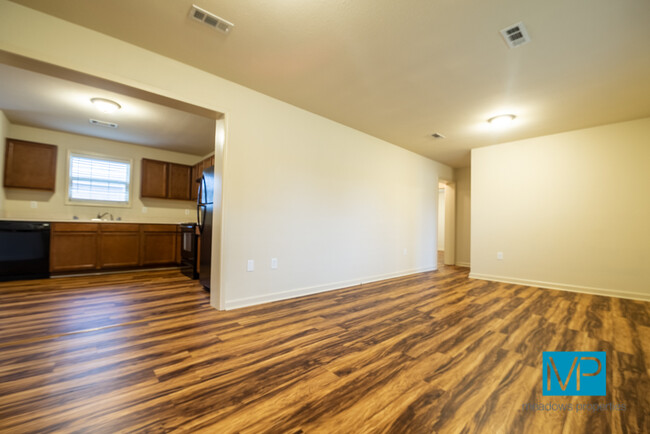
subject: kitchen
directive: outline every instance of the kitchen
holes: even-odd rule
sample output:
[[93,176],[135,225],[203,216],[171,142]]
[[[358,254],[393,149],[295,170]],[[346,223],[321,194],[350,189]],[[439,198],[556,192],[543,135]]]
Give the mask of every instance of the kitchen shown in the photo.
[[0,280],[44,278],[74,274],[119,272],[145,269],[178,268],[189,278],[198,279],[202,262],[201,283],[210,288],[211,236],[215,139],[224,140],[216,125],[223,121],[220,113],[52,66],[12,56],[4,56],[0,65],[0,106],[3,180],[0,207]]

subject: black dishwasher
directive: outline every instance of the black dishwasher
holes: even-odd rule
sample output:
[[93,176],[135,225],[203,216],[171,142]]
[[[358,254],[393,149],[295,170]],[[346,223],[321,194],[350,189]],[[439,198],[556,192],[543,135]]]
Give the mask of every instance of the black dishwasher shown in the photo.
[[50,229],[50,224],[43,222],[9,221],[0,221],[0,281],[46,278],[50,276],[49,271]]

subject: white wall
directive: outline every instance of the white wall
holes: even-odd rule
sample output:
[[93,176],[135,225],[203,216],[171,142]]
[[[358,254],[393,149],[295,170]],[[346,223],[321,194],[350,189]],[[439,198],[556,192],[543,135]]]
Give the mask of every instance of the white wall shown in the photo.
[[469,167],[454,170],[456,183],[456,265],[470,267],[471,215],[471,171]]
[[[509,282],[650,300],[650,118],[602,126],[472,150],[471,204],[472,208],[471,276]],[[503,251],[504,260],[496,260],[496,251]]]
[[[224,161],[223,195],[222,272],[211,285],[224,291],[223,301],[212,299],[213,306],[234,307],[319,291],[375,279],[434,268],[436,244],[436,200],[437,178],[452,179],[454,174],[450,168],[370,136],[191,67],[98,33],[5,1],[0,4],[0,49],[81,71],[225,113],[227,134]],[[247,259],[256,260],[256,271],[246,272]],[[271,257],[278,257],[279,269],[270,270]]]
[[[109,212],[115,216],[130,221],[160,223],[176,223],[190,221],[195,221],[195,204],[191,201],[184,201],[140,198],[141,178],[140,174],[142,157],[191,165],[200,160],[199,156],[168,151],[142,146],[43,129],[10,124],[7,136],[11,138],[55,145],[57,146],[56,188],[54,193],[50,192],[21,189],[3,189],[6,197],[3,209],[5,218],[24,219],[71,219],[75,216],[82,220],[96,217],[98,213]],[[68,151],[94,153],[120,158],[132,160],[131,207],[120,207],[71,205],[64,204],[67,192],[66,179]],[[31,208],[32,201],[36,203],[37,208]]]
[[[4,182],[4,167],[5,151],[7,132],[9,128],[9,123],[3,112],[0,109],[0,169],[2,172],[1,181]],[[5,197],[4,188],[0,187],[0,218],[4,218],[4,207]]]

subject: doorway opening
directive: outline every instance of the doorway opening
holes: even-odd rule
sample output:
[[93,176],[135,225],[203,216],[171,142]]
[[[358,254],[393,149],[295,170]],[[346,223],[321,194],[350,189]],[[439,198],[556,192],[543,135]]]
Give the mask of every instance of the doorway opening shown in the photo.
[[438,266],[445,265],[455,265],[455,185],[452,181],[439,180],[438,187],[437,224],[437,256]]

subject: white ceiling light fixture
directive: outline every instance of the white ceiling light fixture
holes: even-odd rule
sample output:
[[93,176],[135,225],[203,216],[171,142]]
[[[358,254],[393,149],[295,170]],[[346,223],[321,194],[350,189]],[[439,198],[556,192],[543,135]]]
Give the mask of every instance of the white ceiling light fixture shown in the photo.
[[104,113],[111,113],[115,112],[121,108],[121,105],[114,101],[108,99],[102,98],[91,98],[91,101],[96,108],[100,111]]
[[486,121],[489,123],[494,126],[499,127],[505,127],[511,125],[514,120],[515,120],[516,116],[513,114],[502,114],[490,118]]

